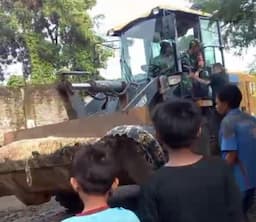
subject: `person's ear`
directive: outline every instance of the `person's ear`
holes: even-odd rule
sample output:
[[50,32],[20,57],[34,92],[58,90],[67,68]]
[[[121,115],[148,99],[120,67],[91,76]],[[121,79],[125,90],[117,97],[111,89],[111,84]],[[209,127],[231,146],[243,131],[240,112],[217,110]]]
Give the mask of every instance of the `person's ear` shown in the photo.
[[115,178],[111,187],[112,192],[113,191],[117,189],[119,185],[119,179],[117,178]]
[[163,142],[159,132],[156,130],[156,138],[160,145],[163,145]]
[[70,183],[72,187],[75,192],[79,192],[80,188],[79,184],[76,178],[72,177],[70,179]]
[[197,137],[199,138],[201,136],[202,132],[202,127],[200,127],[197,133]]
[[226,114],[229,110],[230,109],[228,103],[227,102],[223,102],[223,107],[225,111]]

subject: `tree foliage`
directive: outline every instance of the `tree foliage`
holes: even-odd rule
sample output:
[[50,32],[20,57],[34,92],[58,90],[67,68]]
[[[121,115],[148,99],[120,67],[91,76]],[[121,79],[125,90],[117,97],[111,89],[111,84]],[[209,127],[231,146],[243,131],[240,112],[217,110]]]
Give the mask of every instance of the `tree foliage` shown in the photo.
[[228,42],[230,47],[238,47],[242,48],[256,45],[256,2],[253,0],[190,0],[194,3],[196,3],[196,7],[208,12],[213,13],[213,19],[218,19],[222,22],[223,26],[223,30],[225,31],[224,39],[227,44]]
[[108,56],[110,54],[100,46],[102,39],[94,34],[93,28],[93,23],[86,11],[96,4],[95,0],[0,0],[0,64],[10,64],[22,61],[24,69],[23,71],[26,76],[32,73],[30,78],[33,83],[48,83],[55,80],[54,72],[58,69],[65,67],[74,70],[85,70],[93,74],[97,74],[97,68],[104,66],[104,62]]
[[23,77],[22,76],[12,75],[8,81],[7,84],[8,87],[16,88],[23,87],[25,86],[25,82]]

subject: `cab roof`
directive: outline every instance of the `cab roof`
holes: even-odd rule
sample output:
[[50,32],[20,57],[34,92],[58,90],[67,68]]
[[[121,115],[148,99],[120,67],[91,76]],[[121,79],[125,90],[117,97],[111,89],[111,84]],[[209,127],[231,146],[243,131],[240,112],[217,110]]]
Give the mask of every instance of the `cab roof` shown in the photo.
[[133,25],[134,25],[142,20],[147,18],[151,16],[154,9],[163,10],[168,10],[176,12],[182,12],[188,14],[196,15],[206,17],[210,17],[211,15],[211,14],[203,12],[204,11],[192,9],[190,8],[177,6],[169,4],[166,5],[158,5],[151,9],[152,10],[148,10],[144,13],[139,15],[140,16],[135,16],[131,17],[128,21],[118,25],[111,29],[107,32],[107,35],[112,36],[119,36],[121,32],[125,30],[129,27]]

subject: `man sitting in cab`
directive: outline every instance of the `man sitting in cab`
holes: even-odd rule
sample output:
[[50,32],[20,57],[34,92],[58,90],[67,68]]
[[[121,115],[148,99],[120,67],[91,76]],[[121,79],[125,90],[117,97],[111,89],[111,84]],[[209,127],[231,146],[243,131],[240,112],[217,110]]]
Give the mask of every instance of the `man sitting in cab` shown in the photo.
[[173,53],[173,49],[171,45],[168,41],[162,41],[160,45],[161,47],[160,51],[160,55],[152,59],[152,61],[150,65],[150,75],[153,77],[164,75],[168,75],[175,71],[175,61]]

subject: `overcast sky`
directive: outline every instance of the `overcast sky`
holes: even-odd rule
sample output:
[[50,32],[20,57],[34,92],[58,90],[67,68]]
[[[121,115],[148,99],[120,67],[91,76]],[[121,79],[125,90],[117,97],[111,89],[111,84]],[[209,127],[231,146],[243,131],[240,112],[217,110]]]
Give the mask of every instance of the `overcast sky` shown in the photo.
[[[106,33],[106,31],[110,29],[114,26],[127,21],[130,18],[139,15],[148,10],[153,8],[155,6],[162,4],[173,4],[183,6],[189,6],[188,1],[180,0],[98,0],[96,5],[91,12],[91,15],[94,16],[100,14],[104,14],[105,18],[102,23],[100,27],[100,34]],[[226,52],[225,55],[226,67],[230,70],[243,70],[247,69],[249,64],[252,62],[255,49],[249,49],[245,55],[241,57],[233,56],[233,52]]]
[[188,5],[190,4],[183,0],[97,0],[97,5],[93,8],[92,13],[92,15],[104,14],[105,18],[104,23],[102,27],[102,30],[109,29],[114,26],[124,22],[130,19],[131,17],[143,14],[144,12],[153,8],[158,5],[163,4],[173,4],[183,6]]

